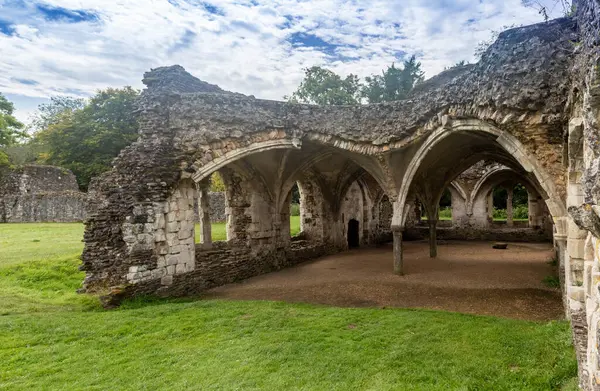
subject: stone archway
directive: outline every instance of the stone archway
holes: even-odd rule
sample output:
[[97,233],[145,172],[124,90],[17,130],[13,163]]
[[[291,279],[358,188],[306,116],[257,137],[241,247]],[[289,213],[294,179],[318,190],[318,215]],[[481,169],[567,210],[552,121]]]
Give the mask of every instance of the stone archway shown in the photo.
[[520,165],[523,169],[534,177],[546,194],[545,200],[556,225],[558,235],[565,235],[566,231],[565,223],[566,215],[566,210],[559,193],[550,174],[530,155],[525,147],[513,136],[481,120],[451,120],[445,127],[440,127],[429,136],[421,146],[412,159],[403,178],[396,204],[397,211],[394,215],[393,225],[397,227],[404,227],[404,212],[407,196],[416,174],[429,153],[434,147],[443,143],[445,139],[452,135],[474,133],[482,133],[491,136],[490,142],[495,142]]

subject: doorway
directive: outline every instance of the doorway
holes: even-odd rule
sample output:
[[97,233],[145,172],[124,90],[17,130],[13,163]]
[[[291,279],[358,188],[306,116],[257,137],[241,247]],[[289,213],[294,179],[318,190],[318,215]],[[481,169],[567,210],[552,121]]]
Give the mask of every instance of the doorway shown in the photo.
[[355,248],[359,247],[359,240],[360,242],[359,233],[359,223],[356,219],[351,219],[348,223],[348,229],[347,233],[348,247],[351,248]]

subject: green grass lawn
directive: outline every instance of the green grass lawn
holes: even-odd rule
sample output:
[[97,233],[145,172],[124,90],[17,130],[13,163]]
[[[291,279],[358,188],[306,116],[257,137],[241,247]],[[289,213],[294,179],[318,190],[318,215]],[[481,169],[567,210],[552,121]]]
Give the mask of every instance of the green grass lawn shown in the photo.
[[[227,240],[226,225],[225,221],[220,223],[213,223],[211,231],[213,241],[223,241]],[[291,236],[297,235],[300,231],[300,216],[290,216],[290,230]],[[196,236],[196,242],[198,243],[200,240],[200,227],[197,223],[195,232]]]
[[270,302],[242,302],[193,299],[185,300],[139,300],[128,302],[118,310],[103,311],[95,298],[75,293],[84,276],[77,270],[82,226],[77,224],[3,224],[0,231],[0,390],[567,390],[576,390],[576,364],[567,321],[540,323],[422,310],[380,309],[353,309]]

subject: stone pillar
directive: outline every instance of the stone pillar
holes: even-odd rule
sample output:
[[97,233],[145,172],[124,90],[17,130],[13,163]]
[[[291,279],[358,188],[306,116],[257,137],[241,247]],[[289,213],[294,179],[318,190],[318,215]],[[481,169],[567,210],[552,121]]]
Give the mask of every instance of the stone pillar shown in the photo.
[[493,223],[493,214],[494,210],[493,201],[493,192],[490,192],[490,193],[487,198],[487,205],[488,221],[488,225],[490,225],[490,227]]
[[529,227],[537,229],[541,227],[539,220],[538,213],[539,215],[539,207],[537,198],[530,195],[528,199],[528,219]]
[[429,239],[430,253],[430,257],[433,258],[437,257],[437,241],[436,228],[437,220],[433,220],[429,219],[428,221],[429,229]]
[[404,275],[403,266],[403,251],[402,234],[402,230],[393,230],[393,246],[394,268],[394,274],[400,275]]
[[507,226],[511,227],[514,225],[513,220],[513,207],[512,203],[513,199],[513,187],[509,187],[507,190],[507,211],[506,209],[507,215]]
[[211,228],[210,209],[209,188],[209,184],[206,180],[199,183],[198,188],[199,199],[198,200],[198,208],[200,220],[200,243],[202,243],[204,248],[208,248],[212,247],[212,235]]

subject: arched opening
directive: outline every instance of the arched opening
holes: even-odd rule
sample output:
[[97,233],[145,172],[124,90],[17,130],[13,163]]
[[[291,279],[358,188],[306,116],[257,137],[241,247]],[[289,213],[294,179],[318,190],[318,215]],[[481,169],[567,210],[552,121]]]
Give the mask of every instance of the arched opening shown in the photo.
[[[409,164],[405,175],[402,180],[403,187],[400,189],[397,203],[398,207],[394,215],[394,224],[403,230],[405,226],[408,194],[417,194],[426,211],[427,217],[430,257],[437,257],[437,245],[438,229],[441,225],[438,215],[439,201],[446,189],[468,169],[480,161],[493,161],[513,171],[511,191],[515,183],[515,177],[524,177],[545,201],[557,225],[556,230],[561,234],[565,232],[564,217],[566,212],[552,178],[544,169],[555,167],[542,167],[535,159],[535,154],[529,153],[514,136],[481,121],[475,120],[455,120],[445,127],[440,127],[429,136],[418,148],[415,155]],[[477,225],[470,224],[474,210],[479,210],[470,201],[465,203],[465,216],[461,216],[462,233],[468,236],[469,240],[476,238],[483,240],[495,240]],[[467,188],[472,188],[476,181],[461,177],[461,182],[466,183]],[[455,234],[444,229],[444,239],[453,239],[448,234]],[[529,241],[529,237],[519,238],[513,235],[516,239]],[[487,188],[485,195],[492,190]]]
[[350,219],[348,222],[347,237],[348,247],[351,249],[360,247],[360,222],[355,219]]
[[446,188],[442,194],[438,206],[438,218],[440,222],[440,226],[451,226],[453,219],[452,198],[453,198],[449,188]]
[[291,191],[290,202],[290,236],[293,238],[298,236],[301,232],[301,195],[297,181],[293,186]]
[[516,183],[513,188],[512,207],[512,215],[513,221],[516,226],[523,227],[529,227],[529,194],[525,186],[520,183]]

